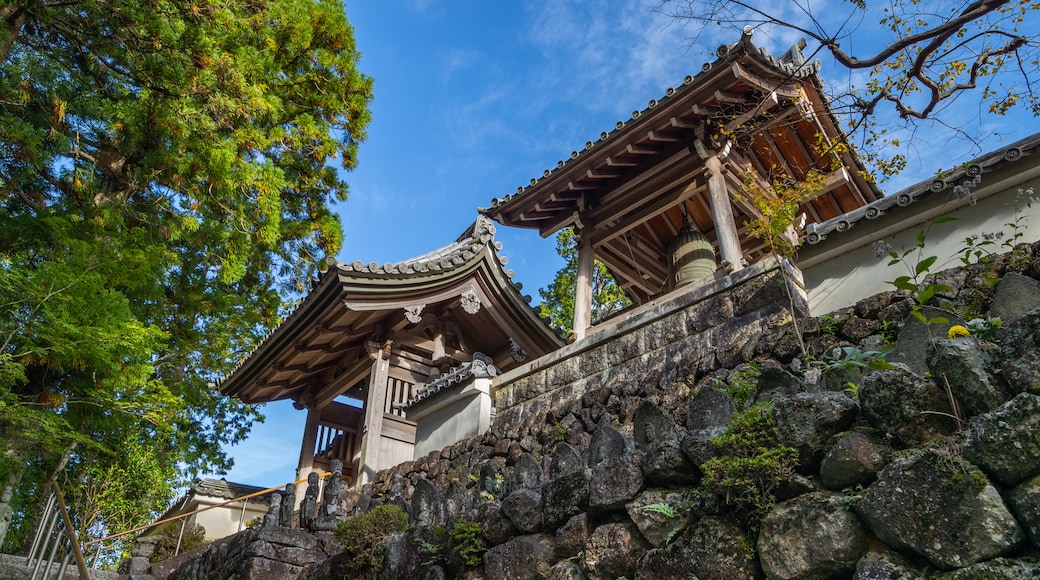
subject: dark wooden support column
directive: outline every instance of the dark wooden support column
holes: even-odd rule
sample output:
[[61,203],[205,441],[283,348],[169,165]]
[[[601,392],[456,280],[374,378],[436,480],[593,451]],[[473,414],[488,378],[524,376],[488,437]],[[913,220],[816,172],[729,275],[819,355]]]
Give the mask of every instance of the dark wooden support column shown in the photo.
[[706,170],[710,204],[722,261],[728,263],[729,271],[734,272],[742,269],[744,265],[737,227],[734,219],[730,197],[726,185],[722,162],[717,151],[706,149],[699,140],[695,144],[695,148],[704,161]]

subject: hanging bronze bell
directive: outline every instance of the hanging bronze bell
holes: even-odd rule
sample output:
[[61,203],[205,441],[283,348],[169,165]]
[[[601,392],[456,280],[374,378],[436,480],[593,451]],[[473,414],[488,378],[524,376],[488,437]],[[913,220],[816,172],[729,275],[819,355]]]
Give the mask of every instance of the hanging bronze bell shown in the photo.
[[716,255],[712,245],[705,235],[690,225],[685,225],[673,239],[669,247],[669,252],[671,256],[671,280],[673,289],[687,285],[698,280],[712,276],[716,270]]

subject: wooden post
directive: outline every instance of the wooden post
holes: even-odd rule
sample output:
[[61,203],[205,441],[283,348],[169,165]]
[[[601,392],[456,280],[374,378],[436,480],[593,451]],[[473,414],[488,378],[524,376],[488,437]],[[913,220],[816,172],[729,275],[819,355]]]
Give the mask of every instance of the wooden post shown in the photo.
[[592,290],[594,271],[594,250],[592,245],[591,232],[575,231],[578,236],[578,254],[573,323],[573,331],[575,340],[582,340],[591,324],[592,298]]
[[[320,421],[321,411],[312,407],[308,407],[304,430],[296,479],[305,481],[309,473],[313,471],[313,466],[317,433]],[[306,489],[306,484],[304,481],[297,496],[295,508],[298,508]]]
[[386,400],[391,342],[387,342],[381,345],[371,341],[366,346],[373,361],[365,407],[365,421],[362,432],[361,450],[357,483],[360,485],[371,481],[376,472],[382,468],[380,456],[384,408]]
[[704,159],[706,170],[711,209],[722,260],[728,263],[731,273],[743,269],[743,257],[729,196],[726,185],[721,162],[716,152],[710,151]]

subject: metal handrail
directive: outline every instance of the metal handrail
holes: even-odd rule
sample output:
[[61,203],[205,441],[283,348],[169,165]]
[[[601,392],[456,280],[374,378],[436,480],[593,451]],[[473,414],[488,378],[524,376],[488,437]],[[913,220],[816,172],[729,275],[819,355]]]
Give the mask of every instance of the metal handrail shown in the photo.
[[[202,512],[270,493],[288,487],[289,483],[254,492],[222,502],[154,522],[80,544],[78,540],[62,493],[57,483],[52,481],[50,485],[52,489],[45,504],[39,526],[36,531],[26,560],[27,568],[31,569],[30,580],[50,578],[51,569],[60,553],[62,558],[57,573],[57,579],[62,580],[68,566],[74,557],[82,580],[90,580],[89,569],[83,555],[88,547],[155,527],[167,523],[184,519]],[[323,472],[318,475],[320,480],[327,478],[332,472]],[[306,482],[308,478],[303,478],[290,483],[295,484]],[[58,534],[54,534],[55,528],[61,528]],[[63,537],[67,542],[67,546],[63,546]]]
[[[169,517],[152,523],[136,527],[126,531],[89,541],[83,544],[83,548],[106,541],[124,536],[167,523],[189,517],[196,514],[213,509],[266,494],[283,488],[291,484],[287,483],[282,485],[269,488],[195,510],[187,513]],[[324,472],[319,474],[319,478],[324,478],[332,474],[329,472]],[[291,483],[292,484],[299,484],[307,481],[307,477]]]
[[[63,495],[56,481],[50,481],[51,492],[45,505],[40,524],[33,539],[27,559],[27,567],[32,569],[31,580],[35,580],[45,559],[47,564],[43,571],[42,578],[49,578],[51,569],[60,550],[63,556],[58,570],[58,580],[62,579],[70,562],[70,558],[74,557],[82,580],[89,580],[90,576]],[[60,518],[61,528],[58,534],[53,534],[59,523]],[[44,559],[44,554],[50,546],[49,554]],[[68,546],[63,545],[67,540]]]

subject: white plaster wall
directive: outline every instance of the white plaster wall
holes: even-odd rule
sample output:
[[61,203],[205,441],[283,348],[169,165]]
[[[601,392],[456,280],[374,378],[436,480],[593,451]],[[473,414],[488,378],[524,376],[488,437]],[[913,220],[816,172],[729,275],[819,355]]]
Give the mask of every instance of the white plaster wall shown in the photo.
[[[796,261],[804,274],[807,296],[812,314],[818,316],[851,305],[864,298],[894,288],[889,282],[900,276],[909,274],[902,265],[888,266],[889,257],[876,258],[872,245],[875,240],[883,240],[899,253],[916,245],[916,237],[926,221],[941,216],[953,216],[958,220],[927,226],[925,247],[919,257],[916,252],[907,258],[911,265],[928,256],[939,257],[930,270],[934,272],[962,265],[959,259],[967,237],[975,234],[1004,232],[1004,241],[1012,234],[1008,223],[1014,220],[1014,208],[1019,188],[1031,188],[1040,196],[1040,179],[1035,168],[1029,172],[984,174],[984,179],[976,191],[979,198],[975,205],[966,204],[966,200],[953,199],[949,189],[941,194],[895,210],[875,220],[863,220],[846,232],[830,235],[834,240],[825,240],[816,246],[804,246]],[[1040,204],[1034,202],[1031,208],[1020,207],[1024,219],[1020,242],[1032,242],[1040,239]],[[988,246],[998,253],[1007,251],[997,239],[998,247]],[[994,183],[987,191],[988,182]]]
[[[247,523],[255,518],[264,516],[267,511],[267,505],[246,500],[246,508],[243,514],[243,502],[237,502],[205,511],[190,517],[188,522],[202,525],[206,530],[205,541],[211,541],[231,535],[245,528]],[[198,509],[221,503],[226,500],[217,498],[199,498]]]
[[479,425],[483,406],[490,407],[490,396],[486,393],[474,392],[469,396],[458,400],[429,414],[417,422],[414,458],[418,459],[435,450],[440,450],[461,440],[470,438],[479,434]]

